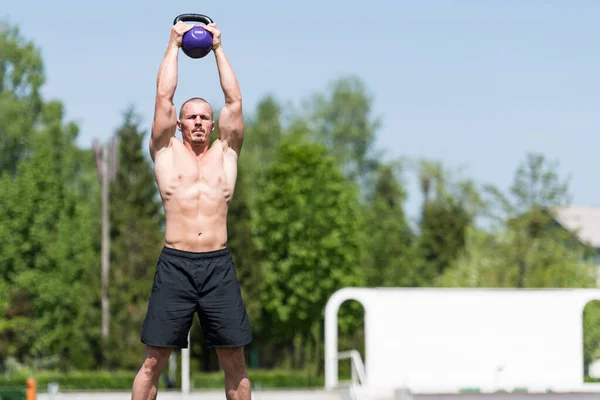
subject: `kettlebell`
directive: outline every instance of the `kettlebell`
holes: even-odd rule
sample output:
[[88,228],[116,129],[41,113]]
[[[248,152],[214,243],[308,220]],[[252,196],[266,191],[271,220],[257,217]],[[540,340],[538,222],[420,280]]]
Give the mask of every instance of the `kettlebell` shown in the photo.
[[[201,26],[197,25],[184,34],[182,40],[182,51],[188,56],[195,59],[202,58],[206,56],[211,51],[213,40],[212,34]],[[185,22],[200,22],[206,24],[206,25],[214,21],[209,17],[201,14],[187,13],[176,16],[174,20],[173,25],[180,21]]]

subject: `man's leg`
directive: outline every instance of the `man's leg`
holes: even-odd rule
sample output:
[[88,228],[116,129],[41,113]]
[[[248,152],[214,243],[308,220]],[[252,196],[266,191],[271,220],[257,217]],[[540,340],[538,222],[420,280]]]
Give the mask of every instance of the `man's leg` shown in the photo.
[[132,400],[155,400],[157,397],[158,386],[160,374],[167,364],[172,348],[163,348],[146,345],[146,353],[144,362],[137,375],[134,381],[132,393]]
[[209,263],[205,267],[207,279],[203,283],[197,309],[206,344],[209,349],[214,347],[225,375],[225,391],[227,400],[251,400],[251,388],[246,369],[244,354],[244,347],[252,342],[252,333],[232,258],[228,249],[224,249],[213,255]]
[[247,374],[245,362],[243,346],[238,348],[217,348],[216,351],[221,365],[224,371],[225,383],[226,400],[251,400],[251,384]]
[[186,348],[188,344],[187,337],[192,324],[197,300],[197,292],[190,272],[193,267],[185,257],[180,257],[181,252],[171,249],[163,248],[158,262],[140,338],[146,346],[146,358],[135,379],[132,392],[132,400],[152,400],[156,398],[160,374],[166,366],[173,348]]

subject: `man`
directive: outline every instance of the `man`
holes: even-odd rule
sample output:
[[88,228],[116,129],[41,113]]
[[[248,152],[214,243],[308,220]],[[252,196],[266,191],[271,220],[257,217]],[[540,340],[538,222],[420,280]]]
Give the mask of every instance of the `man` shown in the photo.
[[[221,34],[215,23],[204,27],[213,35],[213,50],[226,102],[219,118],[220,137],[209,147],[211,134],[215,126],[210,105],[202,98],[193,98],[183,103],[178,118],[173,100],[178,78],[178,57],[183,35],[194,26],[180,22],[172,27],[169,44],[158,72],[156,100],[149,151],[154,164],[156,181],[164,206],[166,218],[165,244],[158,261],[141,338],[146,347],[145,360],[133,383],[132,400],[156,399],[159,376],[166,365],[172,348],[184,348],[188,347],[187,336],[196,312],[198,315],[207,347],[215,348],[225,376],[226,399],[250,400],[250,383],[247,376],[243,349],[252,339],[249,323],[232,259],[227,246],[227,211],[233,195],[237,176],[237,162],[243,140],[242,98],[237,80],[221,45]],[[176,128],[181,131],[182,141],[175,136]]]

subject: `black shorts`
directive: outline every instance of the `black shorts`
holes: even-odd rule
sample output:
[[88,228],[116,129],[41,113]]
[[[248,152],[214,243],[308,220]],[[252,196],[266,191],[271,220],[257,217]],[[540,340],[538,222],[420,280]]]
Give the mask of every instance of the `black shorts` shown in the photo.
[[198,314],[206,346],[211,347],[239,347],[249,344],[252,339],[250,326],[231,254],[227,248],[220,250],[205,252],[190,252],[164,247],[159,257],[147,310],[141,333],[141,341],[146,344],[158,347],[188,348],[187,336],[193,321],[194,313]]

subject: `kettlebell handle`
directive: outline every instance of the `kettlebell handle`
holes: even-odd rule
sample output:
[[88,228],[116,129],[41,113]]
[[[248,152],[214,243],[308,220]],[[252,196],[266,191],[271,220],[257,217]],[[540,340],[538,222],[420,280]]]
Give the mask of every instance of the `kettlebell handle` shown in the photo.
[[186,14],[181,14],[177,16],[174,20],[173,25],[176,25],[179,21],[186,22],[190,21],[197,22],[202,22],[206,24],[207,25],[214,22],[213,21],[210,17],[202,14],[188,13],[184,13]]

